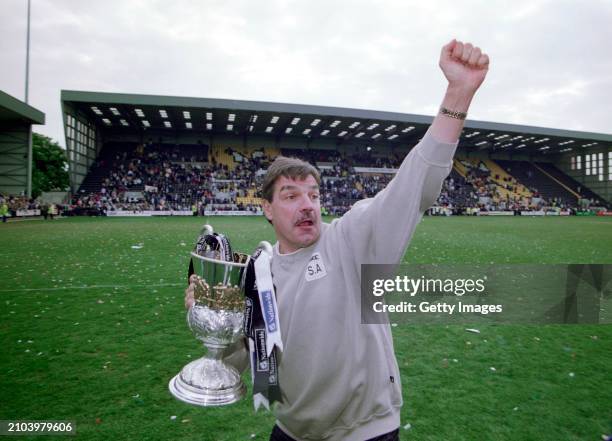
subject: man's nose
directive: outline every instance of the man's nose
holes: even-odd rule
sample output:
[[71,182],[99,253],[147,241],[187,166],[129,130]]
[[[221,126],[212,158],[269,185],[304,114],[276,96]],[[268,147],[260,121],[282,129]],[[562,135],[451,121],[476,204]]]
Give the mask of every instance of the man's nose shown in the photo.
[[301,198],[300,209],[302,211],[313,211],[314,209],[314,203],[312,200],[309,195],[305,195],[305,196]]

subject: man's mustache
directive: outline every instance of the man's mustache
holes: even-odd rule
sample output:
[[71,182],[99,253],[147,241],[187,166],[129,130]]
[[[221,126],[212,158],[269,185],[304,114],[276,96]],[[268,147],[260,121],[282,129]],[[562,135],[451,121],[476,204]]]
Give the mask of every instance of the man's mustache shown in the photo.
[[315,216],[312,214],[307,214],[307,215],[300,217],[295,223],[295,225],[297,225],[305,221],[309,221],[313,222],[314,225],[315,221]]

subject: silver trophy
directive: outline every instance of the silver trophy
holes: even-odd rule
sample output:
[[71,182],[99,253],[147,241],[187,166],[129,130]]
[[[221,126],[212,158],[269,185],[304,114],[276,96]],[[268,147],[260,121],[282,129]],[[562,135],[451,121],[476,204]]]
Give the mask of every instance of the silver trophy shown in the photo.
[[195,249],[191,254],[193,271],[196,275],[195,303],[187,312],[187,323],[196,338],[200,340],[207,349],[206,355],[186,365],[169,383],[169,389],[172,395],[181,401],[200,406],[215,406],[231,404],[241,399],[246,392],[246,388],[237,369],[223,361],[223,356],[226,349],[239,341],[243,336],[244,298],[243,294],[244,276],[250,256],[239,253],[232,253],[227,240],[223,235],[214,234],[211,226],[205,224]]

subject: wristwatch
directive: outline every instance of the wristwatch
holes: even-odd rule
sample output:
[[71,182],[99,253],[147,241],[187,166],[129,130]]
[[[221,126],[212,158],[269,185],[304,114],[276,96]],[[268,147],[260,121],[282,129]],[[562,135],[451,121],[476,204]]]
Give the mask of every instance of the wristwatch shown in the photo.
[[467,116],[467,112],[461,112],[450,110],[444,107],[440,107],[440,113],[448,117],[461,120],[465,120]]

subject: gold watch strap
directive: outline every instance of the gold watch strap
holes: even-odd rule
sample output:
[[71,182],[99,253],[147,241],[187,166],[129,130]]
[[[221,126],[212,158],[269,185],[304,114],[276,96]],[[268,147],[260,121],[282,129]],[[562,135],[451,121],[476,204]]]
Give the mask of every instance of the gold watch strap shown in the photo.
[[467,112],[461,112],[450,110],[444,107],[440,107],[440,113],[448,117],[461,120],[465,120],[467,116]]

